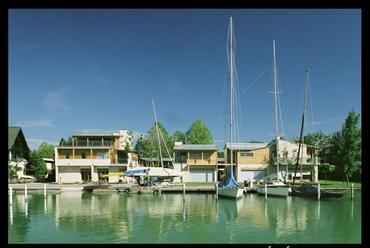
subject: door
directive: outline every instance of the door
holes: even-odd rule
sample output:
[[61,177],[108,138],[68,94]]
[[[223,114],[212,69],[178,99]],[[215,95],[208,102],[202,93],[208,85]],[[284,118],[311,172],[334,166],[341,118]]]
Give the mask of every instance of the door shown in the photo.
[[203,170],[197,169],[192,169],[194,170],[190,170],[190,181],[193,182],[213,182],[214,180],[214,175],[213,170],[201,169]]
[[85,168],[81,168],[80,171],[81,175],[81,179],[83,183],[90,182],[91,180],[91,169]]

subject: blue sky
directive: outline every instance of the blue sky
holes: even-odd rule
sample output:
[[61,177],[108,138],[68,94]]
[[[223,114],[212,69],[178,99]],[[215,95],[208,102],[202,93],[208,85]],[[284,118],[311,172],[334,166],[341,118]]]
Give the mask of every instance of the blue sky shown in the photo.
[[236,41],[236,66],[238,71],[241,117],[239,121],[240,141],[258,140],[269,142],[275,130],[272,88],[272,39],[276,40],[276,51],[279,80],[282,88],[281,101],[285,137],[298,136],[303,102],[305,68],[310,69],[310,88],[311,100],[308,105],[307,132],[322,130],[329,133],[339,130],[349,111],[361,112],[361,11],[354,9],[302,9],[298,10],[268,9],[221,9],[147,10],[41,9],[14,9],[9,11],[9,125],[20,125],[31,148],[35,148],[43,141],[58,143],[60,138],[82,132],[109,132],[124,128],[134,131],[135,135],[147,132],[154,122],[150,98],[154,99],[159,120],[171,134],[177,130],[186,131],[194,120],[200,118],[209,128],[218,147],[228,140],[226,128],[227,79],[227,63],[226,42],[229,15],[233,16]]

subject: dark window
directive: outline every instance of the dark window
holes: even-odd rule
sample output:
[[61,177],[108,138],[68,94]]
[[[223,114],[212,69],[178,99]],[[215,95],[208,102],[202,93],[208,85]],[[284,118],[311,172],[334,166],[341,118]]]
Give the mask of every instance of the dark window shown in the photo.
[[81,153],[81,157],[82,159],[86,159],[86,154],[85,153]]

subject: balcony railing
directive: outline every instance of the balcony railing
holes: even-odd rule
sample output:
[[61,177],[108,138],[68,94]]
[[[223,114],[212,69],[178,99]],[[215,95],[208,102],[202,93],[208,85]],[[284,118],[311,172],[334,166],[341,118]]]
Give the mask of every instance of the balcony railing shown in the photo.
[[60,144],[60,146],[65,147],[112,147],[114,144],[114,142],[110,141],[88,141],[90,142],[84,141],[77,141],[73,143],[71,142],[65,142]]
[[[299,162],[303,164],[319,164],[320,162],[320,160],[317,156],[315,159],[311,157],[300,157],[300,161]],[[278,158],[279,163],[284,164],[290,164],[288,163],[295,164],[297,160],[297,158],[292,157],[294,158]],[[272,160],[276,163],[276,159]]]

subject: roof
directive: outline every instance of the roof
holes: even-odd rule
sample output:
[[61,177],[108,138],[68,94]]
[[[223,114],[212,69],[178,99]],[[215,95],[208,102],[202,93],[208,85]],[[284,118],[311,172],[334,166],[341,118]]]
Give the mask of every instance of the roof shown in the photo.
[[183,144],[181,145],[176,145],[174,146],[174,150],[187,150],[202,151],[217,150],[217,148],[215,144],[204,145],[198,144]]
[[120,134],[104,133],[86,133],[82,134],[77,134],[71,135],[74,137],[118,137],[119,135]]
[[12,147],[18,135],[21,130],[21,128],[19,127],[9,127],[8,130],[8,149],[9,151]]
[[[159,159],[157,158],[140,158],[140,160],[149,161],[159,161]],[[162,158],[162,161],[170,161],[168,162],[172,161],[171,158]]]
[[[261,148],[268,147],[268,143],[232,143],[232,146],[233,150],[252,150]],[[226,146],[229,150],[230,148],[230,143],[227,143]]]

